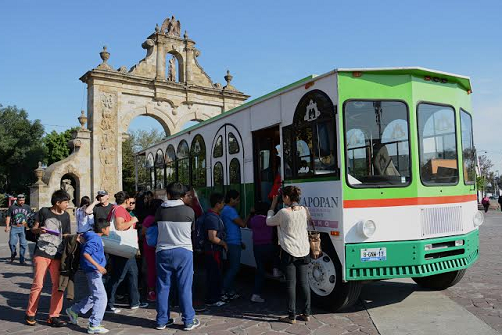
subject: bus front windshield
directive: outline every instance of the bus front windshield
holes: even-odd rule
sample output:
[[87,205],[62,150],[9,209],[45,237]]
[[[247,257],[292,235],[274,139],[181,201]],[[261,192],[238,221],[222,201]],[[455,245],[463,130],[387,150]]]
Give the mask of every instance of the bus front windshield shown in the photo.
[[417,107],[420,165],[420,175],[423,185],[432,186],[440,184],[446,185],[448,184],[453,185],[458,183],[459,175],[458,171],[455,117],[455,111],[452,107],[440,105],[421,103]]
[[345,149],[347,176],[347,181],[351,187],[385,187],[406,186],[411,182],[409,138],[408,125],[408,109],[405,103],[398,101],[351,101],[345,102],[344,110],[345,126]]

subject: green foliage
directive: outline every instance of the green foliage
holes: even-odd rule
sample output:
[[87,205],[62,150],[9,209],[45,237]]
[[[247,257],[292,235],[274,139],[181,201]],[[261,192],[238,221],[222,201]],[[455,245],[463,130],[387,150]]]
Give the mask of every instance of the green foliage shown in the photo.
[[[122,174],[123,190],[131,194],[135,194],[135,176],[134,153],[143,150],[160,142],[165,138],[165,134],[155,129],[150,131],[142,130],[128,132],[129,137],[123,142],[122,149]],[[146,185],[149,181],[149,177],[147,169],[145,168],[146,158],[143,156],[137,158],[138,160],[137,164],[138,168],[138,185]]]
[[0,208],[8,206],[7,205],[6,196],[4,194],[0,193]]
[[22,193],[29,194],[29,187],[36,179],[34,172],[38,165],[38,162],[43,160],[44,156],[44,148],[42,144],[42,139],[44,132],[44,127],[39,120],[29,121],[28,114],[24,109],[20,109],[15,106],[10,106],[4,107],[0,104],[0,193],[6,193],[13,194]]
[[46,149],[47,154],[44,160],[48,166],[54,163],[64,159],[69,156],[71,152],[68,142],[72,139],[72,135],[74,131],[78,130],[78,127],[75,127],[60,133],[53,131],[45,136],[43,140],[43,143]]
[[476,183],[478,191],[479,190],[484,190],[486,186],[486,179],[481,176],[477,176],[476,179]]

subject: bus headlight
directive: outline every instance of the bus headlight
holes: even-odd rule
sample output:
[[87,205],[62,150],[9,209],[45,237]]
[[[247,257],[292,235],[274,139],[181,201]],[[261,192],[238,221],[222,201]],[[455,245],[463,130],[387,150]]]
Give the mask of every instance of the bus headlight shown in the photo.
[[358,224],[358,232],[363,236],[367,238],[373,236],[376,230],[376,225],[374,221],[370,220],[366,220],[364,221],[360,221]]
[[484,220],[484,215],[481,211],[477,211],[473,218],[473,222],[475,227],[477,227],[483,224]]

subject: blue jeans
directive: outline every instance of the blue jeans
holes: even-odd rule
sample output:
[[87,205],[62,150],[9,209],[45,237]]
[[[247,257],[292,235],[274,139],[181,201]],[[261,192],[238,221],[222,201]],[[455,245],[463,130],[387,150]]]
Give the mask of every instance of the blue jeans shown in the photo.
[[12,225],[10,229],[9,240],[9,245],[11,252],[11,259],[14,259],[17,255],[17,247],[18,241],[20,244],[20,252],[19,254],[20,258],[20,262],[25,262],[25,254],[27,246],[27,241],[25,235],[25,230],[24,226],[18,227]]
[[122,281],[128,276],[128,289],[131,303],[131,307],[140,305],[140,297],[138,289],[138,270],[135,256],[129,259],[113,255],[110,255],[110,260],[112,263],[112,274],[107,284],[108,302],[108,307],[111,308],[115,305],[115,297],[117,289]]
[[224,293],[235,293],[234,286],[234,280],[239,270],[240,266],[240,262],[242,249],[241,245],[228,244],[228,249],[227,256],[229,264],[229,267],[223,281],[223,289]]
[[254,289],[253,294],[261,295],[262,290],[265,279],[265,265],[273,260],[275,253],[274,246],[271,244],[266,244],[262,245],[253,245],[253,251],[256,264],[256,269]]
[[171,278],[173,275],[176,279],[180,308],[182,316],[182,320],[185,325],[192,323],[195,316],[195,312],[192,303],[193,264],[193,255],[192,251],[182,248],[175,248],[173,249],[161,250],[156,253],[157,283],[157,303],[156,307],[157,313],[156,321],[158,325],[163,325],[167,323],[170,317],[169,295],[171,286]]
[[71,309],[76,313],[86,314],[90,310],[92,309],[92,312],[89,318],[89,324],[94,327],[100,325],[104,315],[107,304],[107,296],[105,288],[103,282],[102,278],[102,274],[97,271],[87,272],[86,273],[89,289],[89,296],[83,299],[79,302],[72,306]]

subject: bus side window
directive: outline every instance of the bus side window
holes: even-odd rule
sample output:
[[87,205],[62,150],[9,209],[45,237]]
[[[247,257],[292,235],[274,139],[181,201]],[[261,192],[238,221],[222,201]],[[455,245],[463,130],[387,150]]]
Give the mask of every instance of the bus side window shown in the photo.
[[336,156],[336,146],[335,111],[334,106],[329,97],[323,92],[319,90],[312,90],[304,95],[300,100],[296,108],[292,126],[283,127],[284,167],[285,178],[288,179],[311,177],[318,175],[338,175]]

